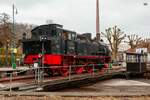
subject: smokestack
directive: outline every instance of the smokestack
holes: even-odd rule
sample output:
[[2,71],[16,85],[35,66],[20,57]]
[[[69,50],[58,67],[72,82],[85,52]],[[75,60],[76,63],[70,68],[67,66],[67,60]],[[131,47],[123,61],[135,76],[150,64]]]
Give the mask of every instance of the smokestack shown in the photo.
[[97,0],[96,5],[96,37],[97,41],[100,41],[100,30],[99,17],[99,0]]

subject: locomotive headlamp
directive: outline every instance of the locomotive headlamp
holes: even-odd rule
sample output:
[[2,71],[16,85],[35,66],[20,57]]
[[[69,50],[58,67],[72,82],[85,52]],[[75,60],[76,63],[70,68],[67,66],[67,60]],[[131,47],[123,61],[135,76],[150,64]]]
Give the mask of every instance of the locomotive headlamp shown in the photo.
[[40,39],[40,41],[44,41],[47,40],[47,36],[41,36]]

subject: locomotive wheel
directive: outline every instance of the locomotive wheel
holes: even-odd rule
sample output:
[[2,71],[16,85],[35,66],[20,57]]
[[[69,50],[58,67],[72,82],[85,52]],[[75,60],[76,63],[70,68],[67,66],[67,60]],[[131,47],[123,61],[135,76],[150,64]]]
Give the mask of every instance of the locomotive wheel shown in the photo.
[[60,74],[63,76],[68,76],[69,74],[69,67],[67,66],[62,66],[60,69]]
[[105,73],[105,68],[101,68],[103,69],[100,69],[100,75],[106,74]]
[[48,68],[46,70],[45,68],[45,73],[49,76],[54,76],[54,74],[52,70],[53,69]]
[[[89,65],[93,63],[90,63],[85,66],[86,67],[86,71],[89,73],[93,73],[93,65],[89,66]],[[95,69],[95,66],[94,67]]]
[[104,64],[104,68],[108,68],[110,66],[108,64]]
[[103,75],[104,74],[104,70],[102,69],[100,69],[100,75]]
[[86,69],[88,73],[93,73],[93,67],[91,66],[86,66]]
[[75,67],[75,70],[76,74],[80,74],[83,73],[84,69],[84,67]]

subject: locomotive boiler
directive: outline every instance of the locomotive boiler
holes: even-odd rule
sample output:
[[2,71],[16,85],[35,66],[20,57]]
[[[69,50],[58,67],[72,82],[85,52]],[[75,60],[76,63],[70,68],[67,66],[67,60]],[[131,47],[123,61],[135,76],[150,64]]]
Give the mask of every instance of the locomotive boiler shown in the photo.
[[101,71],[103,68],[108,67],[108,63],[110,62],[110,51],[107,45],[104,43],[100,41],[96,41],[96,40],[91,38],[91,33],[78,34],[74,31],[68,30],[63,28],[63,26],[58,24],[49,24],[45,25],[42,25],[35,28],[31,31],[31,38],[29,39],[23,39],[23,52],[25,55],[24,60],[24,64],[31,65],[32,65],[36,62],[40,61],[41,65],[44,65],[45,69],[45,72],[50,75],[54,75],[57,73],[62,74],[60,75],[67,76],[69,73],[69,69],[70,65],[72,67],[72,71],[77,74],[80,74],[84,72],[92,73],[94,71],[93,67],[98,70]]

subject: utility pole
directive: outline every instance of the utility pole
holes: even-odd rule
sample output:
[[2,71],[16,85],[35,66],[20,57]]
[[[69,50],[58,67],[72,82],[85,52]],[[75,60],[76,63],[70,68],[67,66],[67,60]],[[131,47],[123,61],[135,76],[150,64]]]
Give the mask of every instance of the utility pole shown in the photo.
[[12,68],[15,69],[16,69],[15,57],[14,53],[15,43],[15,15],[14,17],[15,13],[15,7],[13,3],[12,8],[12,15],[13,19],[12,32],[12,50],[11,54],[12,58],[11,56],[12,60]]
[[96,0],[96,40],[99,41],[100,41],[100,30],[99,17],[99,0]]

